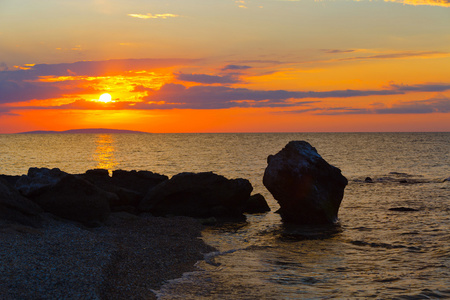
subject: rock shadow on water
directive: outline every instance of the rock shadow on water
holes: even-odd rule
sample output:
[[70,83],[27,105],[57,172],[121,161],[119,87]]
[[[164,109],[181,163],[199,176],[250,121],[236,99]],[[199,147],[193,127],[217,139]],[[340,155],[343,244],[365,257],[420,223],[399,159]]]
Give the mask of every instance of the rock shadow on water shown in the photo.
[[330,239],[342,233],[343,229],[339,223],[333,224],[306,225],[302,225],[289,223],[285,223],[281,225],[279,235],[279,239],[285,241],[315,240],[323,240]]

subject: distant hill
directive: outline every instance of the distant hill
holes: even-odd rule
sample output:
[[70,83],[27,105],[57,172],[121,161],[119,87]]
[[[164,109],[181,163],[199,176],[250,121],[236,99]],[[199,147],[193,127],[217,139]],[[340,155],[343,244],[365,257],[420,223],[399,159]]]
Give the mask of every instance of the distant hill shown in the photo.
[[102,128],[90,128],[86,129],[75,129],[63,131],[36,131],[22,132],[18,134],[81,134],[85,133],[94,134],[103,134],[124,133],[146,133],[146,132],[127,130],[110,129]]

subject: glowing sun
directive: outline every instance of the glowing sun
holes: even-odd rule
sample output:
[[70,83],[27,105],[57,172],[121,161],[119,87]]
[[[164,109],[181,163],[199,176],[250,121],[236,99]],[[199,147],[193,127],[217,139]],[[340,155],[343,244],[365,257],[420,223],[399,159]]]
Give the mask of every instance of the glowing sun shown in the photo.
[[99,101],[102,102],[107,103],[112,101],[112,98],[110,94],[106,93],[102,94],[99,98]]

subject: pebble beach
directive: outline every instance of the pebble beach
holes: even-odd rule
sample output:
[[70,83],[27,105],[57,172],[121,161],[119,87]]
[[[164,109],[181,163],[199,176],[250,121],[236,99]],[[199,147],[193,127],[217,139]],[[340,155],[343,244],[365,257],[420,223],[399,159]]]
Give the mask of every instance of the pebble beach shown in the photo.
[[200,239],[202,225],[194,219],[185,217],[162,218],[149,215],[137,216],[121,212],[112,214],[105,226],[94,228],[87,228],[77,223],[55,218],[49,214],[45,216],[43,227],[37,228],[14,224],[0,224],[0,299],[156,299],[156,293],[165,281],[181,277],[183,273],[194,270],[196,262],[203,259],[205,254],[215,250]]

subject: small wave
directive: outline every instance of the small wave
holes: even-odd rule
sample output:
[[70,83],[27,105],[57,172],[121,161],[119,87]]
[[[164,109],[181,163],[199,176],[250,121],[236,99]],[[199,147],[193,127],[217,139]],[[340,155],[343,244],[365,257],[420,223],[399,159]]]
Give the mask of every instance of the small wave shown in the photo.
[[393,299],[406,299],[410,300],[433,299],[448,299],[450,296],[450,290],[441,291],[437,290],[434,291],[429,289],[423,289],[420,293],[413,295],[405,295],[393,296],[392,300]]
[[350,241],[351,244],[358,246],[369,246],[375,248],[394,249],[398,249],[402,248],[407,249],[413,251],[420,251],[421,249],[417,247],[410,247],[402,245],[394,245],[386,243],[382,243],[366,242],[358,240],[354,240],[356,241]]

